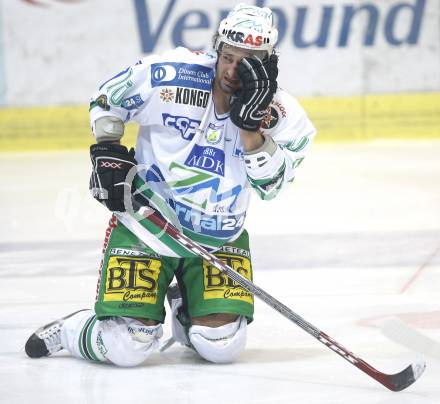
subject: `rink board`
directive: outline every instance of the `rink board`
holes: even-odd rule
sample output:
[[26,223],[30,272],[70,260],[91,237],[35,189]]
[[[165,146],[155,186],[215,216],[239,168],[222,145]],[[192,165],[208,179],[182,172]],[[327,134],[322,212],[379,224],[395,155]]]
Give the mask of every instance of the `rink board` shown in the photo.
[[[341,97],[323,97],[303,98],[299,99],[318,130],[317,141],[339,141],[380,139],[427,139],[440,138],[440,93],[410,93],[394,95],[376,95]],[[91,134],[87,106],[68,106],[9,108],[0,109],[0,151],[20,151],[85,149],[94,141]],[[128,124],[124,144],[134,145],[137,130],[135,124]]]

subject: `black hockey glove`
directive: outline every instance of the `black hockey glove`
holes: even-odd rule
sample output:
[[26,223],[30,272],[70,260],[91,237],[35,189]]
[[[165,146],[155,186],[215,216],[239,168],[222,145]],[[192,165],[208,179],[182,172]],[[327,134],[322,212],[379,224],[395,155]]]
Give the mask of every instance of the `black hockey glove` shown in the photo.
[[95,144],[90,147],[90,152],[93,168],[89,187],[93,197],[103,204],[111,211],[125,211],[124,200],[124,189],[129,188],[131,193],[132,183],[126,183],[126,178],[128,173],[137,163],[134,157],[134,149],[132,148],[129,153],[126,147],[118,144],[100,143],[102,144]]
[[263,62],[256,57],[243,58],[238,67],[237,72],[238,77],[242,84],[242,87],[233,99],[230,114],[230,118],[235,125],[242,129],[255,132],[259,130],[263,119],[277,89],[277,80],[278,70],[277,65],[278,61],[278,57],[273,54],[267,60]]

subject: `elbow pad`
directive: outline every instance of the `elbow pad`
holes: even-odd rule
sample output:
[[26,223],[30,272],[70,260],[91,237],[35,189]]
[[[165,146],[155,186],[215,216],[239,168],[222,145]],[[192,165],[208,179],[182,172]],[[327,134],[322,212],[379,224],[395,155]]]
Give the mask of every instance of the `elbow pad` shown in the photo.
[[111,116],[104,116],[97,119],[93,124],[92,129],[96,139],[97,143],[106,142],[119,141],[122,137],[124,133],[125,126],[121,119]]
[[254,179],[270,178],[282,167],[285,162],[283,151],[280,149],[271,136],[264,134],[264,144],[258,149],[244,154],[244,161],[248,176]]

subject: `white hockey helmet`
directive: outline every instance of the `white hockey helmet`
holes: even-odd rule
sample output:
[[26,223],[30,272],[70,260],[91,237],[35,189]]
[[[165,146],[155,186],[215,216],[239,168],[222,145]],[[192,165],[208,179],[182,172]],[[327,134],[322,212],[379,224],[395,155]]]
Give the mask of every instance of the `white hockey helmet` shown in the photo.
[[215,51],[221,51],[224,44],[247,49],[254,51],[264,51],[268,55],[272,54],[273,49],[278,37],[278,31],[273,24],[273,15],[271,10],[266,7],[263,8],[255,6],[251,6],[244,3],[238,3],[229,13],[226,18],[221,21],[218,29],[218,33],[215,38],[214,47]]

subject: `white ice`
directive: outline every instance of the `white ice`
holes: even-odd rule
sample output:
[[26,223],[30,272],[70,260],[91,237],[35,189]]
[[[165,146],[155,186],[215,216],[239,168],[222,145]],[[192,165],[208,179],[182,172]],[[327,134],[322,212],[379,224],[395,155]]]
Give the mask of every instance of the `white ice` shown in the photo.
[[[247,349],[238,362],[231,365],[214,365],[203,361],[187,348],[174,346],[138,368],[126,369],[74,359],[64,351],[49,358],[34,360],[27,358],[24,352],[25,341],[39,326],[78,309],[93,306],[102,241],[109,214],[88,195],[89,157],[86,152],[0,154],[0,204],[2,212],[0,242],[0,403],[12,403],[189,403],[412,404],[436,404],[440,402],[440,361],[427,357],[427,372],[413,385],[399,394],[389,391],[263,303],[257,301],[255,320],[249,327]],[[440,343],[440,142],[371,142],[346,144],[317,144],[299,170],[294,184],[276,200],[268,202],[253,201],[247,222],[252,242],[255,283],[379,370],[389,373],[400,371],[420,356],[382,336],[379,327],[384,318],[395,316]],[[165,323],[165,339],[170,333],[169,322]]]

